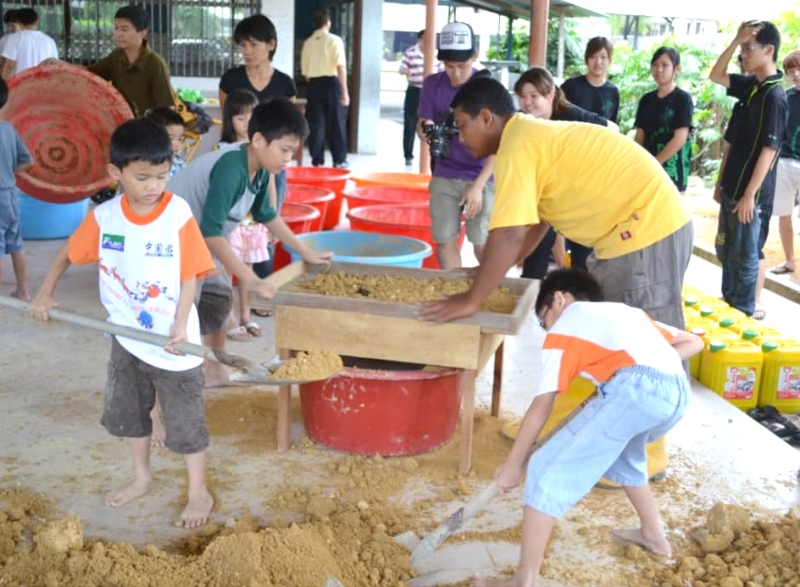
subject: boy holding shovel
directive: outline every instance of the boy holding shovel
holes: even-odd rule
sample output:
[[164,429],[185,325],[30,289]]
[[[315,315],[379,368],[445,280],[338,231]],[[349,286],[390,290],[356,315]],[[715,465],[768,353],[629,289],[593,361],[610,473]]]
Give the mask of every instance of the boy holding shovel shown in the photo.
[[614,530],[614,536],[621,540],[639,545],[661,556],[672,554],[647,478],[646,445],[670,430],[682,417],[691,390],[681,362],[703,349],[700,337],[652,320],[644,311],[621,303],[604,302],[600,284],[584,270],[564,269],[552,272],[543,280],[535,306],[540,325],[547,331],[542,352],[542,379],[508,458],[495,474],[499,492],[504,493],[523,482],[527,459],[551,411],[557,393],[566,392],[572,379],[582,372],[598,384],[599,396],[587,404],[568,424],[534,452],[527,464],[520,563],[514,576],[506,579],[474,579],[474,587],[537,587],[540,583],[540,569],[555,520],[561,517],[603,477],[621,485],[640,518],[640,528]]

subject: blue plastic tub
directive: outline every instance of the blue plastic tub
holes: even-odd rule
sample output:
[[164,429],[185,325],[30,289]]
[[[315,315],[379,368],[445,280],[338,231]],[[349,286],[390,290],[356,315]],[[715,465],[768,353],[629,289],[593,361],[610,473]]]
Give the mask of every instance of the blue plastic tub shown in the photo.
[[[334,251],[334,261],[397,266],[403,267],[420,268],[424,259],[431,255],[432,247],[424,241],[403,236],[353,231],[323,231],[296,235],[298,239],[311,249],[319,251]],[[300,255],[290,248],[286,247],[290,254],[292,261],[300,260]]]
[[73,203],[59,204],[45,202],[20,193],[20,219],[22,238],[26,240],[41,240],[65,238],[71,235],[78,227],[88,212],[90,200],[87,198]]

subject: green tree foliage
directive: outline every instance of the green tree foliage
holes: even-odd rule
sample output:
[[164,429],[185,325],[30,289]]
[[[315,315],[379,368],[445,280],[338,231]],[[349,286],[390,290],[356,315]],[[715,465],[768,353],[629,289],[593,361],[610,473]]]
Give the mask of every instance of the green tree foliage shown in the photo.
[[[675,47],[681,55],[681,70],[676,84],[689,93],[694,100],[693,137],[693,153],[692,172],[713,181],[719,166],[721,155],[721,140],[728,121],[734,100],[726,96],[725,89],[708,81],[708,72],[718,56],[716,52],[706,49],[678,43],[673,39],[667,39],[664,44]],[[655,48],[635,51],[621,44],[615,47],[614,57],[609,74],[610,79],[620,89],[620,106],[619,123],[621,131],[632,136],[636,112],[640,98],[657,87],[650,74],[650,64]]]
[[[520,72],[528,69],[528,56],[530,40],[528,21],[514,23],[512,30],[511,60],[521,61],[522,67],[510,70]],[[573,19],[566,18],[565,23],[565,77],[583,64],[583,56],[581,42],[574,31],[574,24]],[[549,18],[548,25],[547,67],[552,72],[556,72],[558,49],[558,35],[559,23],[558,18]],[[492,36],[492,45],[486,52],[488,60],[507,60],[508,35],[504,34]]]

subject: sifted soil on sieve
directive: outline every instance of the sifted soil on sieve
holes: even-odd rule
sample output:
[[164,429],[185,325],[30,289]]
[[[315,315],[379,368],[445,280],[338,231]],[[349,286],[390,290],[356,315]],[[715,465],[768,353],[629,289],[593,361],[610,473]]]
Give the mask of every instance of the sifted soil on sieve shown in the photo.
[[336,353],[329,351],[308,350],[308,352],[300,351],[293,357],[279,366],[268,379],[288,381],[311,381],[325,379],[333,376],[344,368],[342,358]]
[[[438,278],[427,278],[421,279],[403,276],[352,274],[340,272],[316,274],[313,278],[298,283],[299,287],[307,291],[321,295],[359,298],[390,302],[399,302],[412,304],[439,299],[444,296],[467,292],[471,285],[471,280],[445,280]],[[504,314],[512,314],[519,297],[509,289],[500,287],[495,289],[480,307],[480,311]]]

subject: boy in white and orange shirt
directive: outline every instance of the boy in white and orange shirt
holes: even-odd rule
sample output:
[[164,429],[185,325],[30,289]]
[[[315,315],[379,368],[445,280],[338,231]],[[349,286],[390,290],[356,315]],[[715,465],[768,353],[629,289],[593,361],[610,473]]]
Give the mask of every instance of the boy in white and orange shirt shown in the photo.
[[166,431],[166,447],[184,455],[188,473],[188,503],[175,524],[190,528],[206,524],[214,502],[205,484],[205,458],[209,437],[204,415],[202,358],[175,352],[173,345],[182,341],[201,343],[198,314],[194,303],[198,279],[216,267],[187,202],[165,190],[172,157],[171,141],[165,129],[150,119],[135,119],[118,126],[111,138],[110,176],[126,187],[124,193],[96,207],[59,251],[31,308],[34,319],[47,320],[51,309],[57,305],[54,296],[59,279],[71,264],[98,263],[100,298],[113,324],[147,330],[171,338],[164,348],[122,337],[113,337],[102,425],[114,436],[126,438],[131,452],[135,475],[131,482],[105,494],[105,504],[117,508],[147,493],[151,486],[150,454],[152,427],[150,412],[155,404],[157,388]]
[[528,461],[524,495],[522,546],[517,573],[509,579],[474,579],[475,587],[535,587],[540,585],[540,569],[555,520],[561,517],[603,477],[621,485],[640,518],[640,528],[614,530],[614,535],[621,541],[638,544],[664,557],[672,554],[648,480],[646,445],[669,431],[682,418],[691,390],[681,362],[703,349],[700,337],[654,321],[642,310],[620,303],[604,302],[600,285],[589,273],[575,268],[552,271],[542,282],[535,306],[540,325],[547,331],[542,352],[542,378],[508,458],[495,475],[501,493],[520,484],[525,474],[526,460],[551,411],[556,395],[567,391],[572,380],[580,374],[595,381],[600,395],[588,403],[565,428],[536,450]]

